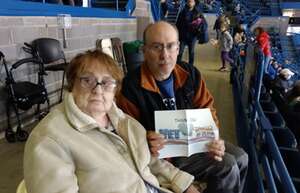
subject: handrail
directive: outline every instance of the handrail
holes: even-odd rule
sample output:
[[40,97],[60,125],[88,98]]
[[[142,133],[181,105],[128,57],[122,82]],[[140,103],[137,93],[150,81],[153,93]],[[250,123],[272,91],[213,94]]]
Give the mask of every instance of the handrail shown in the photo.
[[128,0],[128,1],[125,7],[127,13],[130,15],[132,14],[136,7],[136,0]]
[[278,147],[275,140],[272,132],[271,131],[267,131],[266,133],[265,131],[266,139],[266,143],[268,146],[268,150],[269,148],[272,157],[275,162],[276,167],[278,171],[281,181],[282,179],[283,188],[285,193],[297,193],[297,192],[286,167],[283,160]]
[[263,181],[261,175],[260,177],[259,169],[260,171],[259,163],[256,151],[255,146],[252,141],[253,140],[249,140],[250,142],[250,151],[252,158],[252,163],[251,161],[253,167],[253,171],[255,175],[255,178],[257,182],[257,191],[260,193],[265,193],[263,185]]
[[261,159],[262,161],[262,165],[266,175],[265,174],[266,180],[267,182],[271,193],[278,193],[274,179],[273,174],[272,174],[270,166],[269,161],[266,156],[267,155],[262,155]]
[[[247,138],[249,142],[249,154],[251,159],[251,163],[253,167],[252,173],[255,180],[257,186],[256,191],[260,193],[270,192],[273,193],[277,193],[278,191],[275,181],[273,170],[270,168],[274,167],[278,174],[275,175],[280,179],[280,184],[282,188],[284,193],[296,193],[296,190],[280,152],[272,132],[273,128],[270,122],[266,116],[260,104],[260,93],[262,85],[262,79],[264,72],[263,60],[263,56],[258,53],[257,63],[257,67],[255,77],[255,81],[253,86],[254,90],[254,97],[251,105],[252,113],[250,119],[250,127]],[[233,85],[235,85],[238,90],[233,93],[239,93],[241,87],[236,86],[242,84],[237,76],[235,76],[233,80],[237,82]],[[241,105],[243,109],[246,104],[241,103],[241,95],[235,94],[236,96],[240,97],[239,100],[236,104]],[[259,171],[259,164],[261,164],[263,171],[263,176]],[[263,179],[265,179],[267,183],[267,187],[264,187]],[[245,124],[249,124],[249,122],[245,120]],[[238,73],[234,73],[237,75]]]
[[[281,181],[282,179],[283,188],[285,193],[296,193],[296,190],[287,169],[283,160],[276,142],[273,135],[272,130],[272,126],[268,119],[266,117],[260,104],[259,100],[261,87],[262,85],[262,79],[264,71],[264,67],[263,62],[264,62],[263,57],[259,57],[258,61],[256,62],[258,63],[257,68],[256,80],[255,87],[255,102],[254,109],[257,113],[260,124],[262,131],[261,135],[263,135],[264,133],[265,139],[265,143],[269,151],[271,156],[274,161],[279,174]],[[265,171],[268,175],[270,172],[268,167],[264,167]],[[276,187],[272,186],[271,190],[274,190]],[[259,55],[263,53],[262,52],[260,49],[259,54]],[[274,184],[272,183],[272,181],[270,185]]]
[[157,0],[149,0],[149,1],[151,5],[151,10],[154,21],[159,21],[160,19],[160,2]]

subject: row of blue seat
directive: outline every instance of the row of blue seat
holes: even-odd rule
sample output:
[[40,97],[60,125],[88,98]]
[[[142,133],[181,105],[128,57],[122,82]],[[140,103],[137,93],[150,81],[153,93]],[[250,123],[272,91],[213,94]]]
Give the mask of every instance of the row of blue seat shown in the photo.
[[[242,61],[246,61],[242,57],[238,56],[236,62],[235,68],[232,72],[233,89],[238,113],[237,120],[238,127],[243,128],[241,141],[247,142],[244,146],[247,150],[249,154],[252,167],[251,176],[255,186],[254,190],[261,193],[270,192],[276,192],[295,193],[299,190],[298,177],[289,169],[296,166],[291,162],[287,162],[282,155],[287,155],[294,158],[290,160],[296,160],[300,155],[296,148],[297,144],[295,137],[289,128],[287,128],[286,124],[278,109],[267,91],[262,85],[263,72],[262,57],[262,52],[252,54],[257,56],[256,60],[247,58],[247,63]],[[246,46],[247,55],[253,53],[255,49],[251,42],[248,42]],[[256,66],[255,70],[251,70],[252,66]],[[243,98],[249,93],[248,99]],[[255,75],[250,73],[255,71]],[[250,88],[248,92],[248,87]]]
[[[281,64],[282,64],[284,68],[288,68],[297,74],[292,78],[296,79],[300,79],[300,60],[297,53],[298,51],[300,54],[300,50],[296,50],[294,39],[294,35],[290,37],[286,36],[281,36],[277,33],[273,33],[269,32],[269,33],[271,37],[271,48],[273,57]],[[294,44],[290,43],[292,38]],[[299,40],[300,42],[300,36],[299,38],[298,36]]]

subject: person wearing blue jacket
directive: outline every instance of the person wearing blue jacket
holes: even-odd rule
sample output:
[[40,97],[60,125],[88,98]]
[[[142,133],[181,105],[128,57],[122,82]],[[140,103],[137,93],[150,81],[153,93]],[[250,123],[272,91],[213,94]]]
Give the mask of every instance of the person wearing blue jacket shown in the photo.
[[193,65],[194,63],[194,55],[196,40],[197,42],[198,29],[201,23],[200,12],[196,5],[198,3],[194,0],[187,0],[187,4],[179,14],[176,24],[177,29],[178,27],[180,45],[179,52],[179,54],[177,58],[177,63],[183,62],[182,61],[182,57],[184,50],[185,47],[188,46],[189,60],[188,64]]

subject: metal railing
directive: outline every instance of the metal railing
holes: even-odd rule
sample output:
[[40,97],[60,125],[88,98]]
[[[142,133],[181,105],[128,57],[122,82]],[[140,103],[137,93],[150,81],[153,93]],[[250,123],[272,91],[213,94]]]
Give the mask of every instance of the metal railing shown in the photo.
[[[279,182],[283,192],[288,193],[297,193],[297,192],[284,162],[272,132],[273,129],[260,104],[260,99],[264,70],[263,59],[263,55],[260,50],[256,59],[256,68],[253,89],[252,101],[249,101],[250,103],[248,110],[249,114],[245,112],[248,105],[243,103],[242,96],[242,90],[245,83],[240,80],[237,74],[233,74],[233,90],[235,98],[236,111],[242,108],[243,115],[238,114],[237,120],[241,117],[245,117],[245,120],[237,121],[237,125],[239,127],[247,126],[247,131],[243,139],[239,139],[242,141],[248,141],[246,145],[250,158],[252,169],[251,173],[252,175],[250,180],[255,182],[255,192],[264,193],[268,192],[275,193],[279,192],[278,188]],[[248,54],[254,51],[254,47],[253,42],[248,42]],[[275,177],[274,170],[278,171],[277,172]],[[254,63],[253,58],[251,61]],[[250,47],[249,44],[252,44]]]
[[154,21],[159,21],[160,19],[160,4],[159,0],[149,0],[149,1],[151,5],[151,10]]

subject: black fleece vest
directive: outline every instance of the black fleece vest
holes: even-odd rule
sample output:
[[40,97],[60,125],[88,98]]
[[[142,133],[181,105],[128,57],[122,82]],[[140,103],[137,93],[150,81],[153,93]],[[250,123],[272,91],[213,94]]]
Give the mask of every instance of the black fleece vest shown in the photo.
[[[140,113],[140,117],[139,122],[148,130],[155,130],[154,123],[154,110],[167,110],[163,102],[162,97],[159,93],[150,91],[145,89],[141,87],[141,69],[140,67],[125,77],[123,81],[122,94],[132,103],[138,108]],[[175,92],[176,103],[177,109],[193,109],[193,99],[199,86],[201,78],[200,72],[194,67],[186,63],[184,63],[179,65],[189,73],[189,75],[182,87],[178,88]]]

